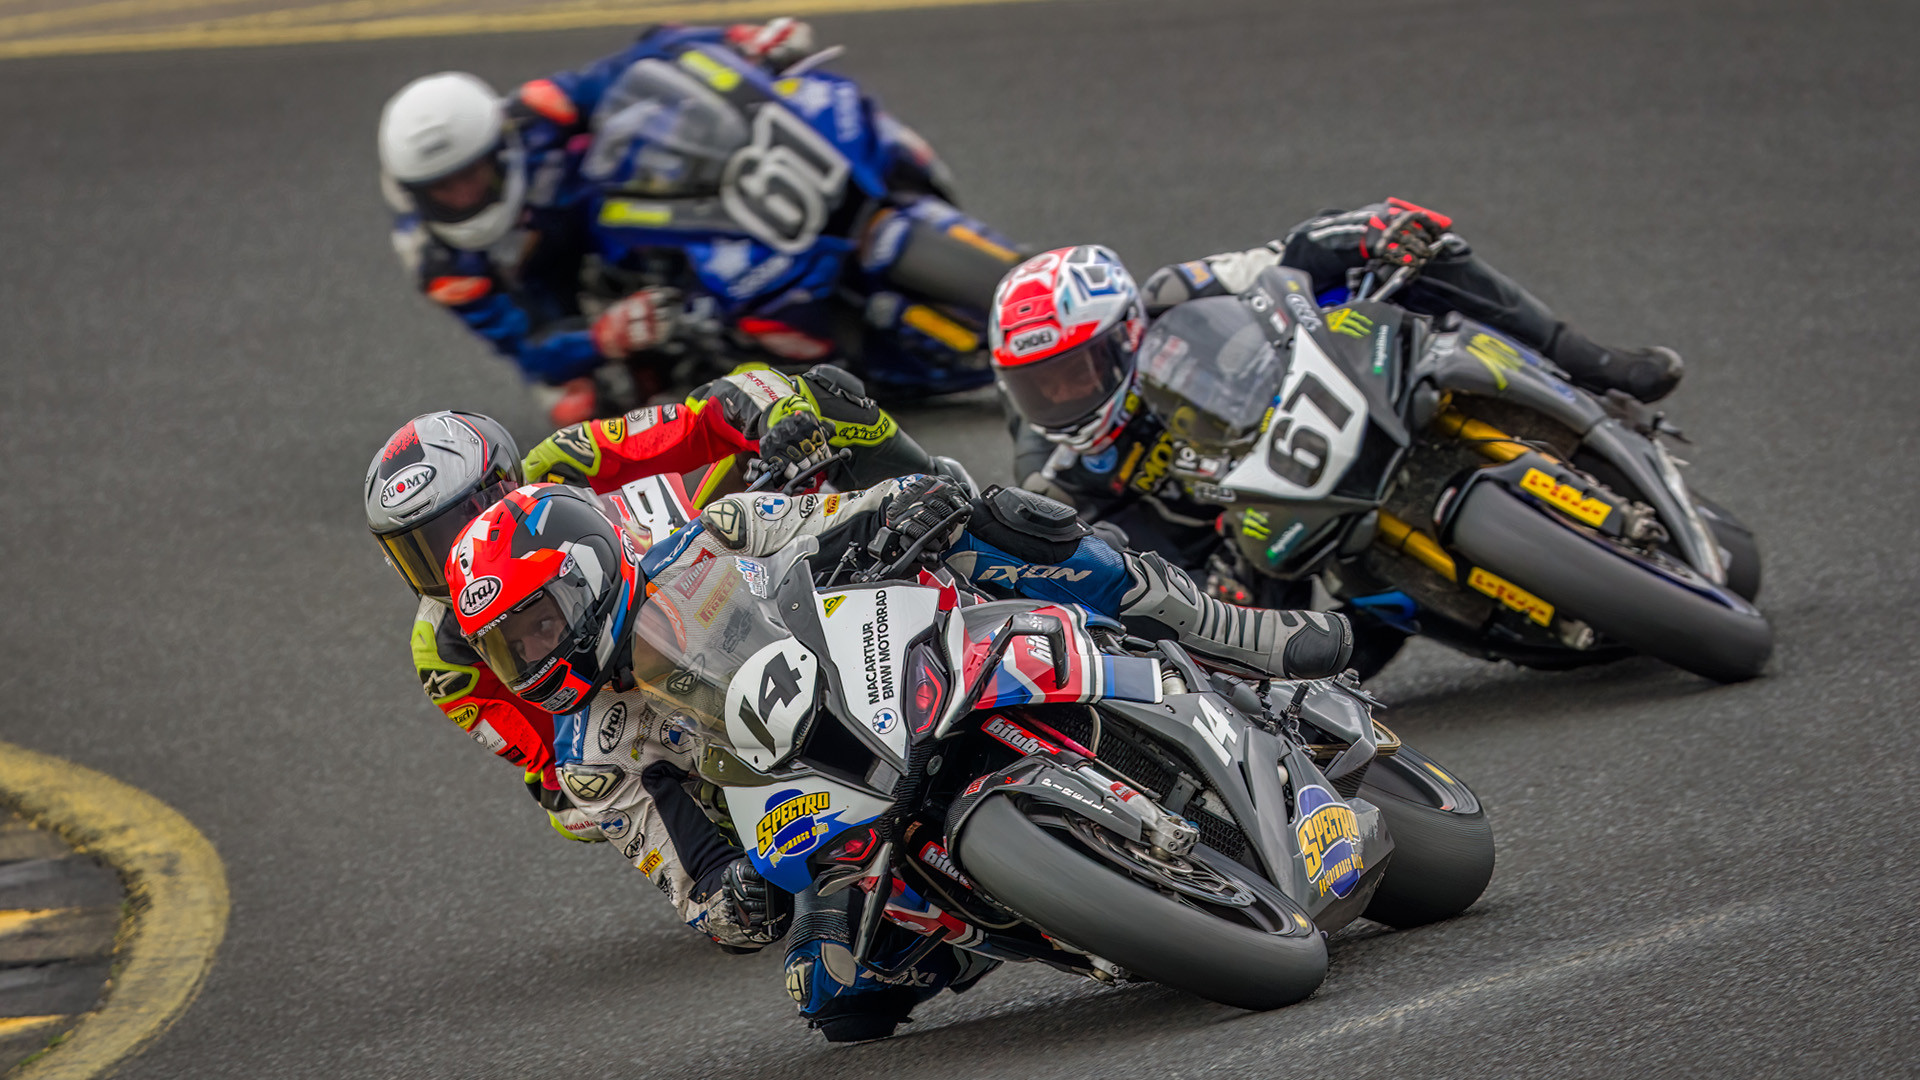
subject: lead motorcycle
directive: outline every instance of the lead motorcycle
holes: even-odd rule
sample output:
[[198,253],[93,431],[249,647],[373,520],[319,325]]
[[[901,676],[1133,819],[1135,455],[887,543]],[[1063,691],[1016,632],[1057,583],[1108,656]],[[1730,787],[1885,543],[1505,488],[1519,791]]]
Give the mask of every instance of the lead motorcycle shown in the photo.
[[1543,357],[1487,326],[1454,315],[1438,323],[1385,302],[1413,272],[1402,268],[1373,293],[1370,274],[1355,301],[1321,307],[1305,274],[1282,266],[1265,271],[1244,295],[1183,302],[1155,321],[1140,349],[1142,394],[1169,423],[1168,466],[1198,499],[1218,504],[1233,578],[1270,584],[1254,596],[1315,576],[1352,611],[1477,656],[1561,669],[1643,653],[1717,681],[1738,681],[1760,674],[1772,649],[1772,630],[1752,601],[1760,585],[1759,551],[1752,533],[1726,510],[1690,489],[1665,441],[1679,432],[1618,391],[1601,398],[1575,387]]
[[852,80],[817,69],[840,50],[819,53],[774,76],[721,47],[694,43],[670,58],[649,58],[633,64],[605,95],[590,121],[595,140],[581,170],[596,186],[591,242],[600,259],[589,273],[589,294],[612,300],[646,285],[673,284],[695,298],[674,343],[628,362],[608,364],[598,374],[601,416],[636,406],[664,388],[702,383],[747,360],[802,367],[830,359],[860,374],[876,394],[897,399],[978,388],[993,379],[982,348],[984,316],[998,280],[1020,257],[1004,236],[956,209],[946,168],[925,140],[869,100]]
[[[1101,981],[1146,978],[1240,1008],[1269,1009],[1309,996],[1327,973],[1326,934],[1363,915],[1402,928],[1460,913],[1484,891],[1495,861],[1491,831],[1479,802],[1464,783],[1372,720],[1372,699],[1345,681],[1253,683],[1197,660],[1172,641],[1145,642],[1078,608],[1025,600],[991,601],[961,589],[945,571],[915,568],[916,550],[839,586],[843,565],[817,588],[813,538],[801,538],[770,559],[721,556],[689,588],[678,582],[654,592],[637,617],[636,674],[665,726],[697,733],[709,815],[732,832],[765,879],[806,899],[856,888],[864,897],[848,950],[883,980],[910,980],[913,963],[943,943],[1005,961],[1035,961]],[[904,953],[872,954],[883,919],[918,934]]]

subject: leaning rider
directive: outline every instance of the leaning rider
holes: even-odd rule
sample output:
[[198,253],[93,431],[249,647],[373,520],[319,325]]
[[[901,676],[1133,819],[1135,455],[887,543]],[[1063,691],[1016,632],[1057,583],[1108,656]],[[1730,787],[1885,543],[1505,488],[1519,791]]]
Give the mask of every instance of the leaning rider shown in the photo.
[[[1139,288],[1113,251],[1092,245],[1056,249],[1028,260],[1004,278],[990,314],[990,342],[997,378],[1012,408],[1017,474],[1025,487],[1070,503],[1091,519],[1117,524],[1139,548],[1160,551],[1179,565],[1199,573],[1221,542],[1214,526],[1222,505],[1168,470],[1173,436],[1166,419],[1146,408],[1138,389],[1137,356],[1149,319],[1185,300],[1242,293],[1267,268],[1282,265],[1310,273],[1319,296],[1353,287],[1368,268],[1384,274],[1401,265],[1420,269],[1392,300],[1422,315],[1458,312],[1505,332],[1566,370],[1575,383],[1596,391],[1622,390],[1644,401],[1658,400],[1677,385],[1683,366],[1669,348],[1606,348],[1595,344],[1478,256],[1453,232],[1451,218],[1395,198],[1351,212],[1322,214],[1295,227],[1283,241],[1159,269]],[[1405,635],[1371,619],[1357,624],[1356,659],[1365,676],[1379,670],[1400,646]],[[1232,599],[1247,596],[1239,584],[1217,576],[1209,585]],[[1306,603],[1304,589],[1290,601]]]
[[443,567],[453,541],[480,512],[531,477],[610,492],[645,476],[686,472],[717,463],[713,476],[743,455],[757,453],[764,464],[790,474],[841,447],[854,452],[849,460],[835,464],[827,479],[839,486],[858,486],[891,476],[935,470],[965,475],[946,459],[932,459],[862,392],[857,378],[823,365],[801,376],[788,377],[769,371],[740,371],[696,391],[685,403],[642,408],[615,420],[572,425],[547,438],[522,459],[506,429],[483,415],[454,412],[429,413],[410,421],[391,436],[370,464],[363,492],[367,522],[388,560],[420,599],[411,633],[411,651],[424,692],[449,719],[498,756],[520,767],[531,794],[547,809],[555,830],[573,839],[598,840],[598,828],[565,800],[552,767],[552,717],[509,693],[461,636],[451,616]]
[[[643,555],[575,488],[535,485],[522,488],[488,510],[456,542],[445,571],[461,629],[513,692],[539,707],[567,714],[555,720],[561,779],[576,801],[608,830],[630,839],[622,851],[668,895],[686,922],[732,948],[760,948],[780,938],[789,916],[786,894],[765,885],[746,856],[726,842],[687,789],[696,785],[696,732],[675,714],[656,708],[635,626],[641,606],[655,589],[679,589],[694,597],[715,586],[702,564],[721,556],[767,556],[801,535],[817,538],[822,568],[860,550],[891,558],[940,527],[926,545],[952,572],[984,590],[1075,604],[1118,619],[1132,634],[1174,638],[1198,653],[1277,675],[1314,679],[1342,670],[1350,650],[1349,629],[1340,615],[1241,609],[1205,597],[1186,574],[1155,555],[1116,550],[1080,523],[1070,507],[1025,491],[993,488],[978,497],[943,478],[920,476],[826,498],[739,494],[720,498],[692,523]],[[805,1018],[835,1042],[888,1035],[916,1003],[950,984],[963,987],[983,971],[952,949],[934,950],[905,985],[864,985],[833,950],[845,950],[848,895],[831,902],[810,896],[809,933],[789,945],[788,984]],[[941,526],[964,508],[972,511],[964,526]]]
[[[724,46],[776,73],[812,51],[813,34],[808,24],[782,17],[765,24],[737,24],[727,27],[655,26],[625,50],[583,67],[528,82],[504,99],[476,75],[449,71],[416,79],[393,96],[383,109],[378,137],[383,189],[395,213],[393,246],[420,290],[517,364],[528,381],[554,388],[586,376],[605,361],[648,350],[672,338],[681,309],[679,293],[663,285],[638,289],[588,320],[579,302],[582,273],[592,252],[590,232],[593,187],[579,173],[593,142],[588,124],[602,97],[632,64],[648,57],[669,57],[694,44]],[[576,384],[572,398],[554,413],[558,423],[592,417],[591,390]]]

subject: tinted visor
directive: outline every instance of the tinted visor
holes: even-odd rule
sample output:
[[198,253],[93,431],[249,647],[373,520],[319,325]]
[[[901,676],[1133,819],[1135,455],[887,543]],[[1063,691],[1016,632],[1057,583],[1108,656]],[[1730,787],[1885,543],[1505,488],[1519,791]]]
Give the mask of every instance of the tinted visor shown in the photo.
[[1109,401],[1131,372],[1132,358],[1126,348],[1127,324],[1123,321],[1095,339],[1044,360],[999,368],[999,378],[1022,417],[1029,423],[1045,429],[1066,430],[1081,426]]
[[546,586],[468,640],[497,676],[516,692],[538,681],[560,660],[570,656],[593,625],[594,596],[582,579],[573,582],[563,578]]
[[394,566],[418,594],[446,601],[450,596],[445,574],[445,565],[452,548],[466,528],[485,510],[514,489],[515,483],[503,480],[449,505],[431,517],[401,532],[375,536]]

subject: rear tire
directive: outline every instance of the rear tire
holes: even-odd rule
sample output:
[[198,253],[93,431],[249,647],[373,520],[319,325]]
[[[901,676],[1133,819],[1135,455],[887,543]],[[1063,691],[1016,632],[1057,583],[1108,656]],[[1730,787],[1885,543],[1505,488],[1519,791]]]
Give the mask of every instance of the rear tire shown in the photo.
[[1733,607],[1699,594],[1537,510],[1494,482],[1472,484],[1455,515],[1449,545],[1476,565],[1513,582],[1623,644],[1694,673],[1722,682],[1740,681],[1760,675],[1772,650],[1772,628],[1752,605]]
[[1427,759],[1405,746],[1398,755],[1374,760],[1359,789],[1359,796],[1380,808],[1395,844],[1382,881],[1363,914],[1367,918],[1402,930],[1460,915],[1482,895],[1490,881],[1495,863],[1495,847],[1490,823],[1478,802],[1445,808],[1450,801],[1418,768]]
[[[1075,845],[1029,820],[1008,796],[986,798],[966,820],[954,842],[954,856],[968,874],[995,899],[1061,939],[1156,982],[1239,1008],[1264,1011],[1309,997],[1326,977],[1327,957],[1323,936],[1316,931],[1290,936],[1263,932],[1213,915],[1139,883],[1088,856]],[[1233,874],[1241,883],[1298,909],[1276,891],[1224,857],[1207,862],[1214,871]]]

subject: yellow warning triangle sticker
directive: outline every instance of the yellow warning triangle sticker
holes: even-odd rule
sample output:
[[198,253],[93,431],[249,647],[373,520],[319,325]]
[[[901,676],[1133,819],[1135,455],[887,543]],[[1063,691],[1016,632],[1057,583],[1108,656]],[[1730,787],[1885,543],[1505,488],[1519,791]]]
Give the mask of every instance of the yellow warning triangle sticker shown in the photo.
[[836,595],[826,598],[823,602],[824,615],[830,618],[846,597],[843,595]]

